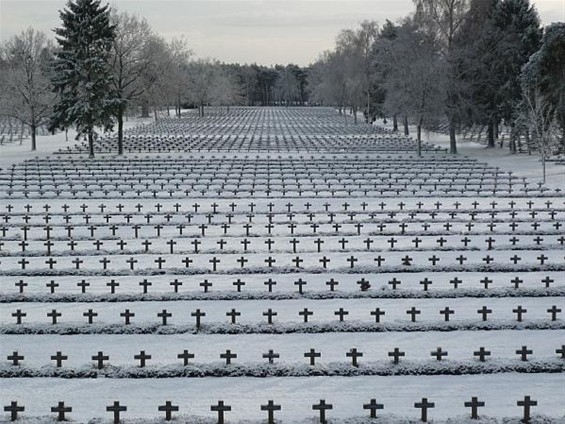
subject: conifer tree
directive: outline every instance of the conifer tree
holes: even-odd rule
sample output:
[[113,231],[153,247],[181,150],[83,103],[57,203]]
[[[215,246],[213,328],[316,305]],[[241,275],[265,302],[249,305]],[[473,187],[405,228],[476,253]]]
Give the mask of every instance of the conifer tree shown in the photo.
[[110,10],[108,5],[101,7],[100,0],[69,0],[64,10],[60,11],[62,26],[55,29],[56,37],[59,48],[55,53],[52,82],[59,95],[59,101],[54,107],[54,112],[51,119],[51,129],[64,128],[75,125],[77,129],[77,137],[88,136],[90,158],[94,156],[94,141],[95,127],[100,126],[105,130],[110,130],[113,124],[112,117],[119,101],[111,90],[111,76],[109,64],[109,55],[115,35],[113,27],[110,22]]

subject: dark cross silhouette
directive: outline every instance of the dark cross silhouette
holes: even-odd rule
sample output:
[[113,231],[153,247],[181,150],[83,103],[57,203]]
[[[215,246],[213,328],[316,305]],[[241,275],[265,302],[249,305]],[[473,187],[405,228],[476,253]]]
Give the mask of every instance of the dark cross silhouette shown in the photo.
[[232,310],[230,312],[226,312],[226,316],[230,317],[231,319],[231,324],[236,324],[236,318],[239,316],[241,316],[241,312],[236,311],[233,307]]
[[58,414],[57,421],[66,421],[65,416],[66,413],[72,412],[72,407],[65,406],[64,402],[63,401],[59,401],[57,406],[55,407],[51,407],[51,412],[57,413]]
[[484,362],[486,361],[486,357],[491,355],[491,352],[486,350],[485,349],[485,348],[481,346],[478,351],[473,352],[473,355],[478,357],[479,359],[479,361]]
[[15,422],[18,418],[18,414],[19,412],[23,412],[26,408],[23,406],[18,406],[17,401],[11,401],[11,404],[8,406],[4,406],[4,411],[10,413],[10,420]]
[[455,311],[450,309],[449,307],[445,307],[444,309],[439,311],[440,314],[444,315],[444,318],[447,323],[450,319],[450,315],[455,314]]
[[145,367],[146,363],[147,360],[151,359],[151,355],[146,354],[144,350],[141,350],[139,354],[135,355],[134,354],[134,359],[139,360],[140,362],[140,366],[141,368]]
[[22,318],[27,316],[27,313],[21,311],[21,309],[17,309],[14,313],[11,314],[11,316],[16,318],[16,324],[18,324],[18,325],[22,323]]
[[307,285],[307,282],[303,280],[301,278],[293,283],[295,284],[293,285],[298,286],[298,292],[301,294],[303,294],[303,286]]
[[400,357],[404,357],[405,356],[405,352],[400,351],[398,347],[395,347],[393,351],[392,352],[388,352],[388,356],[393,358],[393,362],[394,364],[398,364],[400,360]]
[[531,407],[533,406],[537,406],[537,401],[531,400],[531,396],[525,396],[523,401],[517,401],[517,406],[521,406],[524,408],[524,412],[523,419],[520,421],[524,423],[529,423],[531,418]]
[[179,411],[179,407],[174,405],[173,406],[171,401],[167,401],[166,400],[165,405],[162,405],[158,406],[158,411],[163,412],[165,412],[165,420],[169,422],[172,418],[172,412],[174,412]]
[[86,293],[86,287],[89,287],[90,285],[91,284],[87,282],[84,279],[80,281],[82,282],[77,283],[77,286],[81,288],[81,293],[84,294]]
[[231,284],[236,287],[237,292],[241,292],[241,288],[247,284],[239,278],[234,282]]
[[270,277],[269,280],[265,281],[263,284],[268,286],[268,291],[271,292],[272,292],[272,287],[277,284],[275,280],[274,282]]
[[319,403],[312,406],[312,409],[315,410],[319,411],[320,415],[320,422],[324,424],[327,422],[326,419],[326,410],[332,410],[334,406],[330,404],[326,404],[325,400],[321,399]]
[[565,359],[565,345],[562,345],[560,349],[556,349],[555,352],[556,353],[561,355],[559,356],[563,359]]
[[420,285],[423,285],[423,289],[424,291],[428,291],[428,287],[434,283],[426,277],[424,280],[420,281]]
[[377,416],[377,410],[381,410],[384,409],[384,405],[382,404],[377,403],[376,399],[371,399],[369,403],[363,405],[363,409],[365,410],[369,410],[370,412],[370,417],[372,418],[376,418]]
[[56,363],[56,367],[58,368],[62,367],[62,363],[63,361],[68,359],[68,357],[69,356],[63,355],[61,351],[57,351],[56,354],[51,356],[51,360],[54,360]]
[[97,355],[92,356],[91,360],[97,361],[97,368],[99,369],[103,369],[104,365],[104,361],[109,360],[109,356],[105,355],[104,355],[102,351],[98,351]]
[[179,359],[183,359],[183,365],[185,366],[189,365],[188,364],[189,359],[193,359],[195,356],[194,354],[190,353],[186,350],[183,351],[183,352],[177,355],[178,360]]
[[197,328],[200,328],[201,324],[201,318],[206,316],[206,314],[205,312],[201,312],[200,309],[195,310],[197,311],[191,313],[191,317],[195,317],[196,325]]
[[405,314],[411,315],[411,322],[416,322],[416,316],[422,313],[420,312],[422,311],[415,309],[417,308],[413,307],[405,312],[407,313]]
[[211,284],[206,278],[203,282],[199,283],[199,286],[203,287],[205,293],[207,293],[209,288],[213,286],[212,282]]
[[311,316],[314,314],[313,312],[308,310],[308,308],[304,308],[303,310],[298,312],[299,316],[303,316],[304,322],[305,323],[309,322],[308,321],[309,316]]
[[334,315],[339,316],[339,321],[342,322],[344,321],[344,317],[348,315],[349,315],[349,311],[344,310],[341,306],[340,309],[336,311],[334,311]]
[[273,400],[269,400],[267,404],[265,405],[261,405],[261,411],[267,411],[268,415],[268,419],[267,420],[268,424],[274,424],[275,422],[274,417],[274,413],[275,411],[279,411],[282,409],[281,405],[276,405]]
[[57,324],[57,318],[62,316],[62,314],[54,309],[52,309],[51,312],[47,313],[47,317],[51,317],[52,319],[52,324]]
[[520,304],[519,306],[511,311],[516,314],[517,314],[517,321],[520,322],[522,321],[523,313],[524,315],[527,311],[527,309],[524,309]]
[[120,420],[120,413],[123,412],[127,411],[127,407],[122,405],[120,405],[119,401],[114,401],[113,405],[105,407],[107,412],[112,412],[113,414],[113,420],[114,424],[119,424]]
[[238,354],[232,353],[230,349],[227,349],[225,353],[220,354],[220,358],[226,360],[226,365],[230,365],[232,359],[236,359]]
[[358,367],[358,363],[357,359],[363,356],[363,353],[357,351],[357,348],[353,348],[348,352],[346,353],[346,357],[351,357],[352,363],[352,364],[354,367]]
[[277,353],[276,353],[271,349],[269,349],[268,353],[261,354],[264,359],[268,359],[269,363],[273,363],[275,358],[276,359],[280,357],[281,356]]
[[554,304],[551,308],[547,309],[547,311],[550,315],[551,313],[551,319],[552,321],[556,321],[557,319],[557,314],[563,311],[555,305]]
[[428,409],[430,409],[435,407],[435,403],[431,402],[428,402],[427,398],[422,398],[421,402],[417,402],[414,404],[414,408],[421,409],[421,421],[426,422],[427,422],[427,415]]
[[171,317],[172,317],[172,313],[170,313],[165,309],[164,309],[159,313],[156,315],[161,318],[162,318],[162,325],[167,325],[167,319]]
[[483,321],[487,321],[488,317],[488,314],[492,313],[492,309],[490,309],[485,306],[484,306],[476,312],[482,315],[482,319]]
[[120,313],[120,316],[124,318],[125,325],[129,325],[130,323],[130,318],[134,317],[135,315],[135,313],[129,311],[131,310],[127,309],[124,312]]
[[267,318],[267,322],[268,324],[272,324],[273,322],[272,320],[274,316],[276,316],[279,314],[275,311],[272,311],[272,310],[270,307],[267,311],[263,312],[263,316],[266,316]]
[[11,361],[12,361],[12,365],[17,366],[21,363],[19,362],[24,360],[24,356],[23,355],[19,355],[18,351],[13,351],[13,353],[12,354],[7,356],[7,359]]
[[471,408],[471,418],[474,419],[478,419],[478,409],[479,407],[483,407],[485,406],[485,402],[480,401],[479,402],[477,397],[473,397],[472,396],[471,401],[467,402],[464,403],[464,407]]
[[380,317],[385,315],[385,311],[381,311],[381,309],[379,308],[377,308],[369,313],[373,316],[375,316],[375,321],[376,323],[380,323]]
[[89,311],[83,313],[83,316],[87,317],[88,321],[88,324],[92,324],[93,322],[93,318],[99,315],[91,309],[87,310]]
[[177,293],[178,293],[178,288],[180,285],[181,287],[183,283],[179,281],[178,280],[178,279],[173,280],[175,281],[170,282],[170,285],[174,287],[174,292]]
[[441,361],[444,356],[448,356],[448,352],[447,351],[443,351],[441,347],[438,347],[436,350],[431,352],[430,355],[435,357],[437,359],[435,360]]
[[522,348],[518,350],[516,350],[516,354],[520,355],[521,359],[521,361],[527,361],[529,355],[533,353],[533,350],[527,348],[527,346],[522,346]]
[[304,357],[310,359],[310,365],[313,366],[315,365],[315,358],[317,358],[321,357],[321,353],[315,351],[315,349],[311,348],[309,352],[304,353]]
[[218,424],[224,424],[224,413],[227,412],[231,411],[231,406],[227,405],[224,404],[224,401],[220,400],[217,405],[212,405],[211,407],[211,411],[219,413],[218,414]]

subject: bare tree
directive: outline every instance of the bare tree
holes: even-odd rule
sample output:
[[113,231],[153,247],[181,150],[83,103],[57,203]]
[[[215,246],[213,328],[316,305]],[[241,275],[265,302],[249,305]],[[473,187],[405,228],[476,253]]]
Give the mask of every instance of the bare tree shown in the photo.
[[125,13],[113,13],[112,18],[112,23],[115,27],[115,37],[112,48],[112,55],[110,59],[113,72],[112,84],[115,91],[120,100],[119,104],[116,108],[116,115],[118,134],[118,154],[123,154],[123,125],[124,115],[130,102],[141,98],[156,81],[159,76],[161,53],[164,49],[165,43],[153,33],[147,21]]
[[211,100],[212,85],[213,85],[215,77],[215,63],[208,59],[198,59],[190,63],[188,67],[188,97],[199,108],[199,116],[203,117],[205,113],[204,107],[209,104]]
[[449,123],[450,149],[450,153],[457,154],[457,149],[456,138],[459,79],[455,62],[456,53],[454,47],[455,36],[467,18],[467,13],[469,9],[470,0],[413,0],[417,8],[416,14],[420,15],[423,30],[436,34],[442,46],[441,52],[442,58],[446,63],[446,78],[447,95],[445,105],[445,113]]
[[236,105],[241,103],[243,99],[242,93],[243,89],[236,76],[227,68],[221,65],[217,65],[215,68],[214,81],[210,93],[210,103],[217,106],[225,106],[228,113],[230,106]]
[[48,123],[56,96],[53,92],[48,73],[48,65],[52,55],[53,48],[51,43],[43,32],[39,32],[30,28],[8,40],[2,51],[4,66],[4,70],[2,78],[5,95],[3,101],[3,113],[19,120],[22,124],[29,126],[31,137],[31,150],[36,150],[36,136],[38,127]]
[[420,25],[416,18],[407,18],[402,25],[398,28],[397,37],[390,42],[390,48],[381,51],[380,60],[386,64],[388,70],[385,82],[387,93],[388,101],[393,109],[400,107],[416,121],[417,131],[418,154],[421,155],[421,133],[425,120],[435,117],[442,112],[442,107],[445,101],[444,65],[439,56],[439,48],[436,37],[432,34],[419,31]]
[[543,176],[543,182],[546,183],[546,161],[551,152],[551,147],[558,144],[559,133],[558,116],[554,107],[548,99],[543,96],[539,87],[523,90],[523,98],[517,120],[516,126],[525,130],[529,135],[531,140],[538,151],[541,159]]

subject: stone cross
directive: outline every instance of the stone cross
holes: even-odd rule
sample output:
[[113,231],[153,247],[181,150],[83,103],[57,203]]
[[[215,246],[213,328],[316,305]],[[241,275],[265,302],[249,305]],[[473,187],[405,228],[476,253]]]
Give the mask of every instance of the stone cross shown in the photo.
[[51,412],[54,412],[58,414],[57,421],[66,421],[65,417],[65,413],[72,412],[72,407],[65,406],[64,402],[63,401],[59,401],[57,407],[51,407]]
[[112,412],[113,414],[113,423],[115,424],[119,424],[120,420],[120,412],[124,412],[127,411],[127,407],[122,405],[120,405],[119,401],[114,401],[113,405],[105,407],[107,412]]
[[162,405],[158,406],[158,411],[163,412],[165,412],[165,420],[169,422],[172,418],[172,412],[174,412],[179,411],[179,407],[174,405],[173,406],[171,401],[167,401],[166,400],[165,405]]
[[312,409],[315,410],[319,411],[320,415],[320,423],[324,423],[323,424],[327,423],[326,418],[326,410],[330,410],[334,408],[332,404],[326,404],[325,400],[321,399],[319,403],[312,406]]
[[211,407],[211,411],[219,413],[218,414],[218,424],[224,424],[224,413],[230,411],[231,411],[231,406],[227,405],[224,404],[224,401],[220,400],[217,405],[212,405]]
[[4,406],[4,411],[10,413],[10,420],[15,422],[18,418],[18,412],[22,412],[26,409],[25,408],[24,406],[18,406],[17,401],[12,401],[10,405],[8,406]]

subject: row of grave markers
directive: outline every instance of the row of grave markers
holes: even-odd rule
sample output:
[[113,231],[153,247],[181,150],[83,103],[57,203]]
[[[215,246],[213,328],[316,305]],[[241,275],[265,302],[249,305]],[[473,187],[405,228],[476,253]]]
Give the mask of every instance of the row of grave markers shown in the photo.
[[[202,327],[202,318],[206,316],[206,312],[199,309],[189,314],[195,318],[195,324],[197,328]],[[522,322],[524,316],[528,310],[520,305],[511,310],[516,316],[516,322]],[[28,314],[24,311],[18,309],[10,315],[15,318],[15,324],[19,325],[23,324],[23,320]],[[58,320],[63,314],[53,309],[45,314],[51,321],[52,326],[58,324]],[[266,319],[266,324],[274,324],[273,318],[277,316],[278,312],[270,308],[266,311],[261,312]],[[558,321],[558,315],[563,310],[555,305],[546,310],[552,321]],[[120,313],[120,317],[124,318],[124,325],[131,325],[131,318],[135,317],[135,312],[128,309]],[[443,315],[445,323],[450,321],[450,316],[455,314],[456,311],[447,306],[439,311],[439,315]],[[168,320],[173,314],[164,309],[156,314],[161,320],[162,325],[169,325]],[[422,311],[413,306],[405,312],[410,316],[410,321],[414,323],[417,322],[417,317]],[[375,323],[381,323],[380,318],[386,314],[386,311],[378,307],[370,312],[370,315],[375,317]],[[310,318],[315,313],[307,308],[298,311],[298,315],[303,318],[304,323],[308,323]],[[93,324],[95,317],[99,315],[92,308],[82,314],[87,320],[87,324]],[[241,313],[232,307],[231,311],[226,312],[226,316],[231,319],[231,324],[237,324],[237,317],[241,317]],[[494,311],[486,306],[481,308],[476,311],[481,316],[483,322],[488,321],[488,315]],[[333,313],[342,322],[346,321],[345,317],[349,315],[349,311],[341,307]]]
[[[524,398],[516,402],[517,406],[522,408],[523,414],[522,423],[529,423],[531,419],[531,408],[537,405],[537,401],[526,395]],[[419,419],[423,422],[428,422],[428,410],[435,408],[435,403],[430,401],[425,396],[422,399],[414,403],[414,408],[421,410]],[[318,403],[312,405],[312,411],[318,411],[320,423],[327,423],[327,411],[333,410],[333,405],[325,400],[321,398]],[[275,424],[275,411],[282,411],[282,405],[276,403],[272,400],[268,400],[266,404],[260,405],[260,411],[267,411],[267,420],[269,424]],[[223,400],[219,400],[216,404],[210,406],[210,410],[218,414],[218,424],[224,424],[226,413],[232,411],[232,405],[226,405]],[[121,413],[127,412],[127,406],[123,405],[118,401],[114,401],[112,404],[106,407],[106,411],[112,413],[113,421],[116,424],[120,424]],[[479,419],[479,408],[485,407],[486,403],[473,396],[470,401],[464,401],[464,408],[471,408],[471,419]],[[58,405],[50,408],[52,413],[57,413],[57,421],[64,421],[68,419],[66,415],[72,412],[72,407],[65,405],[65,401],[59,401]],[[4,406],[4,411],[9,413],[11,422],[18,420],[18,414],[25,411],[25,407],[16,401],[11,401],[10,405]],[[371,418],[377,418],[377,411],[385,409],[385,405],[373,398],[367,403],[363,405],[363,410],[368,410]],[[174,405],[171,401],[167,401],[162,405],[158,405],[158,412],[165,412],[165,420],[170,421],[173,417],[172,413],[180,410],[180,406]]]
[[[344,356],[350,358],[352,366],[359,367],[359,361],[357,360],[365,355],[356,348],[351,348]],[[97,369],[103,369],[106,361],[110,361],[110,355],[105,355],[102,350],[90,358],[96,362]],[[310,366],[316,366],[316,359],[321,357],[322,353],[312,348],[303,354],[304,358],[308,358]],[[392,360],[394,364],[399,364],[401,358],[406,356],[406,352],[402,351],[396,346],[393,350],[386,353]],[[134,359],[139,361],[139,368],[145,367],[147,362],[153,357],[142,349],[139,354],[134,355]],[[483,345],[478,350],[473,352],[473,356],[482,362],[486,362],[486,359],[492,354]],[[20,366],[26,357],[15,351],[7,357],[12,366]],[[526,362],[529,355],[533,354],[533,350],[524,345],[514,352],[519,356],[521,361]],[[64,355],[61,351],[57,351],[55,355],[50,356],[50,359],[55,362],[57,368],[63,367],[63,361],[68,360],[68,355]],[[226,351],[218,356],[225,361],[226,365],[230,365],[233,359],[235,359],[239,356],[230,349],[226,349]],[[185,350],[177,355],[177,359],[182,359],[184,367],[188,365],[190,359],[194,359],[195,355],[187,350]],[[429,353],[434,358],[439,361],[448,356],[448,351],[439,347]],[[275,359],[280,359],[280,354],[270,350],[262,355],[262,359],[267,359],[270,364],[273,364]],[[563,345],[555,351],[559,358],[565,359],[565,345]]]

